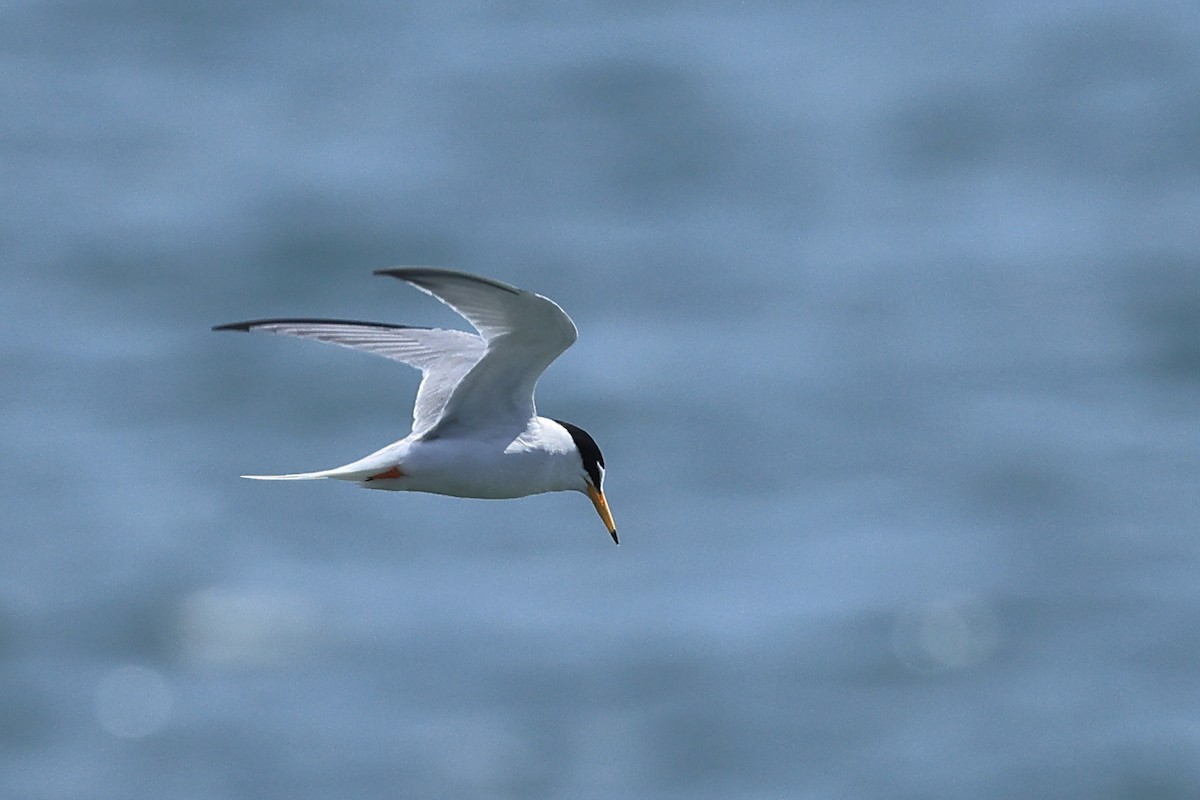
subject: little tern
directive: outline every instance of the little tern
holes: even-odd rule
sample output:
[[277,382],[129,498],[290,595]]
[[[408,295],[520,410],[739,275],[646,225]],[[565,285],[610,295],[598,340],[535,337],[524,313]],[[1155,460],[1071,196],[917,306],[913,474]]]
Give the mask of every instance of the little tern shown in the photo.
[[375,274],[397,278],[436,298],[467,320],[478,333],[351,320],[300,318],[263,319],[215,326],[214,331],[253,331],[308,338],[380,355],[421,370],[422,377],[415,399],[411,432],[406,437],[344,466],[314,472],[241,476],[258,480],[344,479],[372,489],[423,492],[469,498],[512,498],[553,491],[577,491],[587,494],[615,543],[620,543],[603,489],[605,461],[594,439],[582,427],[537,415],[533,396],[537,381],[546,368],[577,339],[578,330],[568,315],[551,299],[490,279],[452,270],[421,267],[379,269]]

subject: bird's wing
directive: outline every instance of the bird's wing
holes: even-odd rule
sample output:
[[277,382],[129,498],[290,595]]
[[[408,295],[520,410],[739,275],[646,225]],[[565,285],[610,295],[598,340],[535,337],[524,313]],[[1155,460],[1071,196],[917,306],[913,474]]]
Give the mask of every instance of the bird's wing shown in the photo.
[[232,330],[262,332],[313,339],[380,355],[409,365],[421,371],[422,379],[413,408],[413,432],[424,433],[438,421],[454,389],[484,354],[487,346],[481,337],[463,331],[434,329],[358,321],[318,319],[267,319],[216,326],[213,330]]
[[560,306],[545,297],[495,281],[456,271],[418,267],[381,270],[375,273],[400,278],[443,302],[466,319],[478,331],[486,345],[486,351],[462,378],[447,400],[437,426],[439,431],[492,429],[514,426],[523,427],[535,415],[534,392],[537,381],[547,366],[577,339],[577,328]]

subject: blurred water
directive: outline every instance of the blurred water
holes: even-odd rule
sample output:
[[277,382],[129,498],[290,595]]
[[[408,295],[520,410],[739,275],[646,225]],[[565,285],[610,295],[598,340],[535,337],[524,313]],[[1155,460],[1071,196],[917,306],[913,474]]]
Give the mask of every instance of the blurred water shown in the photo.
[[[1200,354],[1200,14],[1174,2],[687,4],[140,3],[15,2],[0,10],[0,234],[6,268],[3,406],[5,546],[0,565],[0,796],[18,798],[407,797],[750,798],[1187,798],[1200,796],[1199,590]],[[382,360],[300,342],[209,334],[210,324],[257,316],[313,315],[455,325],[439,305],[369,271],[406,262],[478,271],[554,297],[572,314],[583,335],[540,384],[540,410],[585,426],[604,447],[620,549],[578,495],[491,502],[356,491],[343,485],[259,485],[236,475],[335,466],[403,434],[416,377]]]

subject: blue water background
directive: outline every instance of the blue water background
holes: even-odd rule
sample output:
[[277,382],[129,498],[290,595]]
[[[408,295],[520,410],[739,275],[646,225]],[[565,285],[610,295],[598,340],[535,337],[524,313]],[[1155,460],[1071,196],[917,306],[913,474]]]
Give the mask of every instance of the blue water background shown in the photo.
[[[1200,15],[1191,4],[1161,0],[971,3],[257,3],[12,1],[0,9],[0,245],[3,254],[0,500],[0,797],[36,800],[234,798],[1079,798],[1198,798],[1200,788]],[[280,314],[441,325],[459,324],[442,306],[371,269],[430,263],[482,273],[553,297],[574,317],[582,336],[541,381],[539,410],[591,430],[608,459],[607,490],[624,542],[614,548],[584,496],[563,494],[500,502],[361,491],[343,484],[260,484],[236,476],[337,466],[404,434],[417,376],[383,360],[301,341],[210,333],[212,324]]]

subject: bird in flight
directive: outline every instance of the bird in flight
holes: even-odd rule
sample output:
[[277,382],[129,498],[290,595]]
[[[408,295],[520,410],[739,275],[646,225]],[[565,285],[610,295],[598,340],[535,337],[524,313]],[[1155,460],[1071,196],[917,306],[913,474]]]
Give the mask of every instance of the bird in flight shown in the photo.
[[305,318],[264,319],[214,326],[215,331],[253,331],[308,338],[381,355],[418,369],[423,374],[415,399],[411,434],[345,466],[305,473],[242,476],[258,480],[344,479],[372,489],[423,492],[469,498],[512,498],[553,491],[577,491],[587,494],[615,543],[620,543],[603,489],[605,461],[594,439],[577,425],[537,415],[533,391],[542,372],[577,339],[577,328],[565,312],[551,299],[483,277],[446,269],[406,267],[375,271],[376,275],[399,278],[447,305],[472,325],[478,333],[359,321]]

